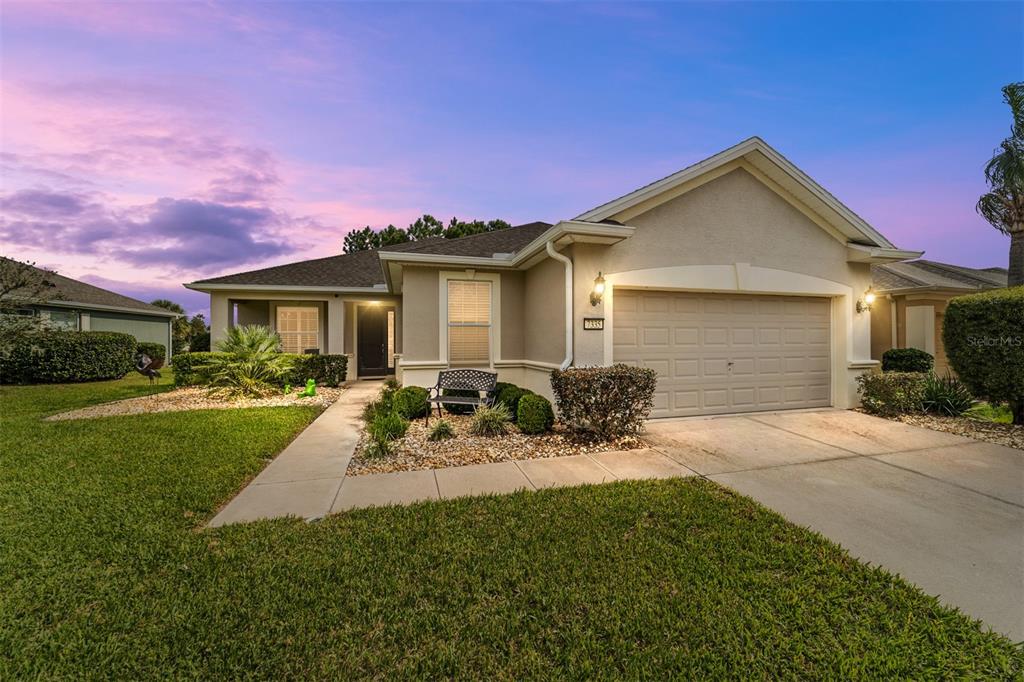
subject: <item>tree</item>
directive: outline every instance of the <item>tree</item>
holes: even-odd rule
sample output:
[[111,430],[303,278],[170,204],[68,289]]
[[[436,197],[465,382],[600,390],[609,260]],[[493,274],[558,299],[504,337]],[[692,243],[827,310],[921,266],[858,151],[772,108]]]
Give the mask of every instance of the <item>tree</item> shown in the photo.
[[151,301],[151,305],[163,308],[172,312],[179,314],[179,317],[175,318],[172,325],[172,352],[176,354],[183,351],[189,344],[191,337],[191,327],[187,318],[185,309],[180,305],[167,299],[158,299]]
[[34,314],[25,314],[26,306],[62,298],[50,278],[54,272],[38,268],[32,262],[23,262],[0,256],[0,351],[7,351],[15,340],[27,333],[38,330],[41,325],[40,318]]
[[498,219],[487,221],[477,220],[466,222],[453,217],[447,227],[440,221],[427,213],[404,229],[390,225],[377,232],[369,226],[349,231],[344,238],[343,253],[353,253],[357,251],[376,249],[395,244],[421,240],[440,236],[451,239],[512,227],[508,222]]
[[1004,139],[985,168],[985,178],[990,190],[978,200],[976,211],[997,229],[1010,237],[1008,286],[1024,285],[1024,81],[1005,86],[1002,90],[1005,102],[1010,106],[1013,118],[1010,136]]
[[409,226],[408,231],[410,237],[415,241],[436,237],[444,235],[445,229],[444,224],[439,220],[429,214],[425,214]]
[[201,352],[210,350],[210,330],[205,318],[202,314],[195,314],[189,322],[190,329],[189,352]]

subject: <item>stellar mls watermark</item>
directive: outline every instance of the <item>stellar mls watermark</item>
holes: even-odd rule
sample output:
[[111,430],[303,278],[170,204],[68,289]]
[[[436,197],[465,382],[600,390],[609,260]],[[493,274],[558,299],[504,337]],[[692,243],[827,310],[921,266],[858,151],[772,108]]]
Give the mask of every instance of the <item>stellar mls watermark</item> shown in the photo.
[[1024,336],[1019,336],[1011,335],[1009,336],[968,336],[968,344],[972,346],[995,347],[999,346],[1004,347],[1019,347],[1024,346]]

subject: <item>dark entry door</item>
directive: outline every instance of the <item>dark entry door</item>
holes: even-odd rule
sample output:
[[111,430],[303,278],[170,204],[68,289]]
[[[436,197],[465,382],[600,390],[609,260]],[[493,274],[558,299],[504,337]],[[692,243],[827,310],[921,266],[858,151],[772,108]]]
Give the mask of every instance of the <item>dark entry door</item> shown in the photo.
[[388,311],[393,309],[380,306],[358,306],[358,376],[383,376],[389,373],[387,351],[388,331],[387,327]]

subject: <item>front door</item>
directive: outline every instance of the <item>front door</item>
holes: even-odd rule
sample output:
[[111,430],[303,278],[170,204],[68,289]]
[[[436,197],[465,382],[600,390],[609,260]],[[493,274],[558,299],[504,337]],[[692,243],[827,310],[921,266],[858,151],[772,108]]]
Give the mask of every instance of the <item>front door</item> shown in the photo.
[[393,343],[389,329],[389,319],[393,321],[394,309],[381,306],[359,306],[357,310],[358,348],[358,377],[384,376],[392,372],[389,359],[391,355],[389,345]]

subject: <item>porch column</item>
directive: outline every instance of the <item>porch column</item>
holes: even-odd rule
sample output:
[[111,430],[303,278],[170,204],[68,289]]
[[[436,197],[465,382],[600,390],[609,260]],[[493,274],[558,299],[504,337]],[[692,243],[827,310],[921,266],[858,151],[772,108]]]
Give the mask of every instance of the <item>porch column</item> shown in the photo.
[[210,295],[210,319],[211,349],[214,349],[216,343],[224,338],[228,329],[231,325],[232,309],[231,302],[227,295],[222,293],[212,292]]
[[327,304],[327,324],[325,352],[332,354],[344,354],[345,326],[345,309],[344,300],[339,295],[328,299]]

